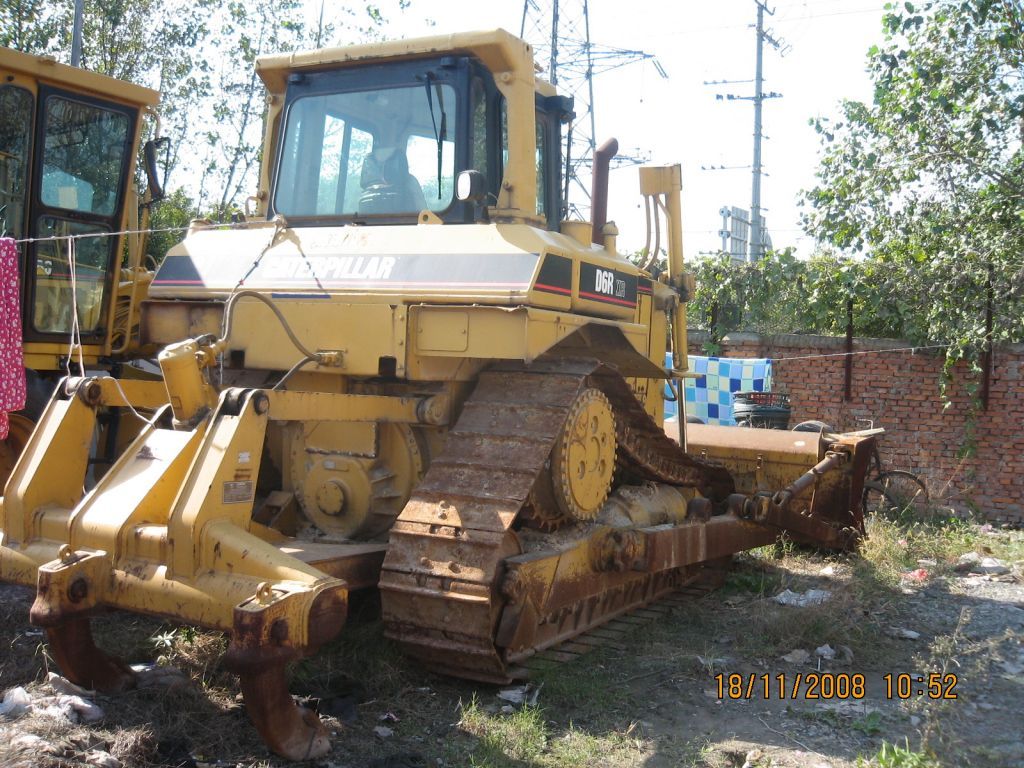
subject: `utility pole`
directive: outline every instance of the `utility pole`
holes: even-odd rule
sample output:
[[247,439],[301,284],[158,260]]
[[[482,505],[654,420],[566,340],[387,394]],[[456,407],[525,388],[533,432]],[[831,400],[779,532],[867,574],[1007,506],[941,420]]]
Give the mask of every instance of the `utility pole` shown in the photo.
[[754,98],[754,134],[751,206],[751,227],[750,260],[757,261],[762,255],[761,193],[761,179],[762,169],[761,154],[763,86],[763,43],[765,38],[764,23],[765,4],[757,0],[755,89]]
[[[789,47],[778,40],[764,27],[764,14],[774,15],[774,10],[769,10],[764,0],[755,0],[757,6],[756,35],[756,60],[754,84],[754,92],[752,96],[732,94],[716,94],[716,100],[743,100],[752,101],[754,105],[753,154],[752,166],[701,166],[703,170],[729,170],[747,167],[752,167],[751,202],[749,216],[750,231],[747,254],[747,259],[754,262],[763,256],[764,231],[761,200],[761,180],[763,173],[761,145],[763,137],[762,109],[764,100],[778,98],[783,94],[764,91],[763,62],[763,51],[765,41],[784,56]],[[715,81],[705,81],[705,85],[713,85],[752,82],[748,80],[719,80]]]
[[753,98],[754,104],[754,136],[751,208],[751,227],[750,260],[755,261],[763,255],[763,240],[761,208],[761,187],[762,165],[761,157],[762,125],[762,107],[764,99],[777,98],[782,95],[774,92],[763,93],[763,45],[766,41],[783,56],[789,49],[789,45],[785,46],[764,28],[764,14],[774,15],[774,10],[768,10],[763,0],[755,0],[757,5],[756,41],[755,93]]
[[83,24],[84,10],[84,0],[75,0],[72,40],[71,65],[76,67],[80,66],[82,47]]
[[[550,82],[553,86],[557,86],[558,82],[557,76],[558,70],[558,61],[557,63],[558,52],[559,4],[559,0],[553,0],[552,4],[550,46],[549,70]],[[525,24],[526,9],[524,7],[524,19],[523,24]]]

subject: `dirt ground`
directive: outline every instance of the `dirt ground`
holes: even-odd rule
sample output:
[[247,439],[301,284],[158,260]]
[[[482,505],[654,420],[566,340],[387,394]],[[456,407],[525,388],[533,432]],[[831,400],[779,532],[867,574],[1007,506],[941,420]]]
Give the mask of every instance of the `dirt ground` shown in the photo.
[[[1024,766],[1024,633],[1024,534],[963,525],[926,531],[880,523],[864,554],[829,557],[781,546],[738,556],[724,586],[632,631],[621,647],[609,647],[539,673],[536,706],[515,706],[497,697],[498,688],[456,681],[423,672],[383,639],[371,599],[356,613],[339,642],[294,670],[293,691],[310,698],[335,734],[333,752],[317,765],[334,767],[417,768],[424,766],[698,766],[706,768],[905,766]],[[133,662],[152,661],[180,668],[186,676],[181,685],[132,691],[117,697],[95,696],[105,716],[90,728],[40,714],[0,720],[0,766],[117,765],[127,766],[284,765],[266,752],[246,717],[235,680],[218,666],[225,639],[132,616],[112,615],[94,620],[99,642]],[[3,585],[0,598],[0,692],[22,685],[35,697],[49,692],[46,673],[54,670],[41,633],[28,625],[29,591]],[[792,695],[797,676],[819,671],[838,676],[863,675],[864,699],[809,699],[806,682]],[[965,551],[998,555],[1012,570],[1004,575],[964,575],[953,567]],[[809,588],[829,590],[829,600],[816,607],[782,606],[771,599],[786,588],[802,594]],[[887,696],[885,674],[912,676],[906,700]],[[718,696],[718,674],[742,676],[739,699]],[[957,698],[931,700],[926,691],[930,673],[945,675],[943,686]],[[810,654],[803,662],[782,659],[799,648]],[[836,659],[816,658],[815,650],[828,644]],[[772,681],[768,699],[763,696],[764,674]],[[779,676],[786,682],[785,697],[778,692]]]

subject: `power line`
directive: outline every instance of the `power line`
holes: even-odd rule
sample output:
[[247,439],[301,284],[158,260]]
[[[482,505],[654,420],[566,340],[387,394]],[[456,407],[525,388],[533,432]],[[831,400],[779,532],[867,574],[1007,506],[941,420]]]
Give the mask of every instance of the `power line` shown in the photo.
[[[757,9],[756,26],[756,53],[753,95],[725,94],[716,94],[716,100],[744,100],[753,102],[753,158],[751,167],[751,201],[749,215],[750,236],[748,246],[733,248],[736,258],[748,258],[751,262],[759,259],[764,252],[766,238],[761,203],[761,184],[764,173],[762,165],[762,141],[765,137],[762,128],[762,109],[765,100],[781,98],[782,94],[772,91],[764,92],[763,51],[765,42],[783,56],[791,47],[765,27],[764,15],[774,16],[775,10],[769,10],[764,0],[755,0]],[[729,234],[727,208],[723,208],[723,228],[720,233],[723,239],[723,251]],[[736,170],[744,167],[739,165],[701,166],[701,170]],[[750,82],[746,81],[705,81],[706,85],[728,82]],[[735,239],[736,231],[735,225],[732,230]]]
[[[573,97],[575,115],[564,137],[564,201],[566,217],[583,217],[580,208],[588,208],[590,200],[589,174],[593,153],[596,148],[596,127],[593,76],[639,61],[649,61],[661,77],[667,79],[667,73],[654,55],[643,51],[596,44],[591,40],[589,0],[524,0],[520,36],[532,44],[535,52],[535,60],[551,84],[559,87],[560,92]],[[621,153],[615,160],[615,168],[647,162],[651,155],[637,150],[632,153]],[[574,197],[582,202],[578,205],[573,202]]]
[[[656,39],[671,38],[724,30],[747,29],[752,25],[746,24],[727,24],[685,29],[673,32],[657,33],[645,36],[645,39]],[[835,17],[876,13],[888,10],[884,7],[872,8],[807,15],[808,16],[777,18],[775,24],[818,20]]]

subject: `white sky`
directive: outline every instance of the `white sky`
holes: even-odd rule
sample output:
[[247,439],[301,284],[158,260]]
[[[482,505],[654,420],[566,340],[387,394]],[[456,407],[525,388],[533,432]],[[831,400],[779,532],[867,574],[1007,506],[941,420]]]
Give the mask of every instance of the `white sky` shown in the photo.
[[[755,0],[589,0],[592,43],[654,53],[670,77],[662,80],[650,63],[640,62],[594,77],[598,145],[613,135],[625,153],[638,148],[650,153],[651,164],[682,163],[684,240],[687,257],[720,248],[721,206],[750,207],[753,112],[751,101],[716,101],[716,93],[752,94],[753,84],[703,85],[706,80],[752,80],[755,62]],[[762,160],[767,176],[762,179],[762,205],[775,248],[796,245],[801,256],[809,256],[814,243],[803,235],[799,225],[798,192],[812,186],[820,142],[807,120],[813,116],[837,114],[840,99],[870,100],[871,88],[865,69],[867,48],[879,41],[884,0],[778,0],[765,26],[792,48],[783,57],[766,45],[764,60],[765,90],[783,93],[783,98],[764,101]],[[385,4],[388,38],[500,27],[519,34],[523,0],[414,0],[404,15]],[[621,249],[637,249],[643,246],[645,230],[635,167],[612,171],[609,216],[619,224]],[[749,166],[739,170],[701,170],[702,166]],[[313,15],[319,14],[321,0],[306,0]],[[561,0],[563,7],[581,4],[583,0]],[[536,0],[543,7],[550,7],[551,0]],[[333,0],[325,0],[328,15]]]

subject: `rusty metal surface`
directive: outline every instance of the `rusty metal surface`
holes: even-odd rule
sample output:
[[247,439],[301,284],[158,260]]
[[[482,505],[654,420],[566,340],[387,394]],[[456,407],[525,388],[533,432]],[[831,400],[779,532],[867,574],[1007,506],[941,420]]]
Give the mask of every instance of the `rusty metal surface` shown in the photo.
[[678,568],[659,573],[639,573],[608,569],[579,581],[568,572],[591,568],[580,565],[585,553],[566,558],[563,573],[543,576],[554,591],[543,603],[552,609],[546,617],[531,609],[506,611],[511,586],[504,574],[511,560],[520,554],[520,543],[512,527],[517,515],[531,500],[531,493],[576,398],[585,387],[596,387],[609,399],[615,412],[618,464],[633,479],[699,487],[715,498],[724,498],[733,488],[726,470],[688,456],[651,420],[620,375],[592,360],[561,360],[524,367],[513,364],[484,371],[452,431],[444,451],[437,456],[393,528],[380,582],[386,635],[398,640],[406,651],[439,671],[480,680],[507,681],[510,645],[526,653],[583,632],[678,587],[687,574]]
[[289,624],[288,613],[280,601],[258,597],[236,607],[231,641],[224,658],[225,667],[238,675],[248,714],[267,746],[277,754],[291,760],[316,760],[330,752],[330,735],[316,713],[297,705],[288,691],[287,665],[301,657],[315,653],[322,644],[336,637],[343,627],[347,613],[347,592],[343,589],[330,589],[320,592],[309,612],[306,644],[295,643],[296,628]]
[[682,586],[666,594],[660,595],[656,603],[629,610],[604,624],[598,629],[580,634],[525,658],[509,668],[510,677],[517,680],[528,680],[536,675],[550,670],[552,663],[563,663],[575,661],[596,649],[622,645],[628,648],[628,635],[640,627],[670,616],[673,612],[689,608],[694,601],[705,597],[722,584],[728,569],[705,566],[684,581]]
[[376,586],[387,546],[382,543],[342,543],[310,542],[297,539],[289,539],[276,546],[282,553],[315,567],[330,576],[343,580],[350,591],[368,588]]
[[[773,495],[783,489],[786,498],[778,498],[773,506],[757,519],[761,522],[786,530],[799,542],[840,549],[850,548],[865,531],[860,499],[872,447],[879,434],[878,430],[822,435],[809,433],[686,424],[688,446],[691,452],[719,461],[731,470],[739,492],[750,495],[764,494]],[[666,431],[678,430],[678,424],[666,424]]]
[[[799,432],[697,424],[686,424],[687,444],[691,453],[698,455],[704,450],[713,457],[723,450],[730,450],[748,452],[754,450],[777,461],[789,460],[804,465],[813,464],[823,456],[822,441],[820,434],[809,432]],[[678,424],[673,424],[674,429],[678,430]]]
[[112,656],[97,648],[92,635],[89,617],[79,616],[55,625],[45,626],[50,654],[65,677],[72,682],[84,688],[109,694],[121,692],[135,687],[135,676],[130,667],[119,658]]

